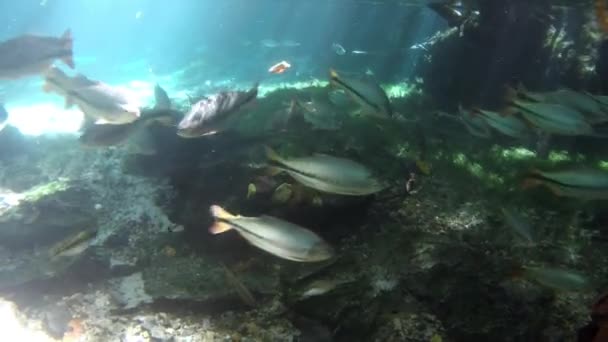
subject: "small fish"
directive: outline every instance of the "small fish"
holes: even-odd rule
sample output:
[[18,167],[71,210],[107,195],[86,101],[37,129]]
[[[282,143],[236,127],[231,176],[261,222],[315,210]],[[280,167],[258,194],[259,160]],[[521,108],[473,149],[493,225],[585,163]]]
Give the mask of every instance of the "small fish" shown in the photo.
[[93,229],[78,232],[59,242],[49,249],[49,254],[51,258],[71,256],[75,256],[82,253],[89,247],[96,236],[97,231]]
[[0,103],[0,132],[6,127],[8,120],[8,118],[9,116],[7,111],[2,103]]
[[291,64],[286,61],[282,61],[270,67],[268,71],[270,73],[276,74],[280,74],[284,72],[290,68],[291,66]]
[[523,266],[521,275],[525,278],[556,290],[571,291],[579,291],[587,289],[590,285],[586,276],[571,270],[548,267],[541,267]]
[[45,73],[45,82],[43,87],[44,91],[48,92],[52,91],[64,97],[66,102],[66,109],[76,104],[83,113],[89,117],[96,120],[96,124],[123,124],[135,121],[140,115],[140,107],[135,98],[132,94],[121,88],[111,86],[102,82],[91,80],[80,74],[74,77],[68,77],[60,68],[52,67]]
[[334,87],[342,89],[363,108],[364,114],[386,118],[390,118],[393,113],[390,101],[382,88],[376,83],[369,80],[365,80],[353,78],[342,77],[334,70],[330,70],[330,84]]
[[219,234],[234,229],[244,238],[253,245],[280,258],[300,262],[315,262],[327,260],[333,257],[334,253],[333,248],[318,235],[307,229],[286,221],[270,216],[251,217],[237,216],[231,214],[219,206],[215,205],[210,207],[211,215],[217,220],[210,229],[211,234]]
[[524,180],[523,187],[527,188],[539,185],[543,185],[550,189],[555,195],[560,196],[571,197],[591,200],[598,199],[608,199],[608,173],[606,172],[593,169],[572,169],[563,171],[549,172],[537,170],[533,170],[528,177]]
[[273,39],[264,39],[260,41],[260,43],[261,45],[268,48],[275,48],[281,45]]
[[529,243],[534,244],[536,240],[535,239],[532,228],[529,222],[525,218],[518,214],[510,208],[501,208],[504,218],[507,223],[513,230],[518,236],[522,238]]
[[341,44],[337,43],[334,42],[332,45],[332,49],[336,54],[341,56],[345,54],[346,54],[346,50],[344,48]]
[[53,37],[30,35],[23,35],[0,43],[0,79],[16,79],[22,77],[41,74],[52,65],[55,60],[59,59],[74,70],[74,65],[72,51],[72,37],[71,32],[68,28],[60,38]]
[[340,285],[344,283],[334,279],[330,280],[326,279],[321,279],[310,283],[302,293],[300,297],[302,299],[310,298],[311,297],[323,295],[330,292]]
[[363,165],[348,159],[340,158],[322,154],[318,154],[308,157],[285,159],[281,158],[275,151],[266,146],[266,153],[267,157],[271,162],[271,170],[277,172],[285,171],[292,177],[305,186],[324,192],[343,195],[360,196],[370,195],[385,189],[387,185],[381,182],[373,176],[371,171]]
[[248,91],[239,91],[221,92],[203,99],[193,104],[189,112],[185,114],[183,118],[178,125],[177,135],[186,138],[193,138],[215,134],[227,128],[227,122],[246,105],[256,99],[258,92],[258,84]]

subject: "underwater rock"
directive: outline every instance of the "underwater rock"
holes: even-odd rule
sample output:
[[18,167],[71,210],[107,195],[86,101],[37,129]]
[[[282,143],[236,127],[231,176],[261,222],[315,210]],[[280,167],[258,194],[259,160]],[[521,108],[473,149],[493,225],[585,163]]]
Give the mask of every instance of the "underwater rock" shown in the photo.
[[16,193],[6,190],[0,195],[1,204],[0,213],[0,244],[12,250],[17,250],[50,244],[60,240],[69,234],[87,227],[96,227],[96,215],[93,203],[91,203],[91,190],[86,188],[82,183],[69,182],[65,180],[60,180],[40,185],[21,193]]
[[[214,264],[199,257],[197,258],[175,256],[156,261],[150,266],[137,273],[111,281],[113,297],[126,309],[132,309],[144,304],[152,304],[161,308],[194,306],[220,312],[229,308],[237,308],[246,305],[239,297],[237,290],[227,281],[225,272],[219,264]],[[273,294],[279,288],[278,277],[270,269],[266,269],[267,272],[238,274],[238,280],[250,291],[256,296]]]

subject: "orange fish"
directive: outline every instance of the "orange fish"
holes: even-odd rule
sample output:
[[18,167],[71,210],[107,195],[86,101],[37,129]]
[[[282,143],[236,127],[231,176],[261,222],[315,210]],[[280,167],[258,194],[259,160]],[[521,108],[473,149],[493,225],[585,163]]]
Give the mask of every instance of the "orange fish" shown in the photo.
[[268,72],[276,74],[280,74],[284,72],[290,68],[291,66],[291,64],[286,61],[282,61],[278,63],[269,68]]
[[603,31],[608,33],[608,7],[607,0],[596,0],[595,3],[595,9],[598,25]]

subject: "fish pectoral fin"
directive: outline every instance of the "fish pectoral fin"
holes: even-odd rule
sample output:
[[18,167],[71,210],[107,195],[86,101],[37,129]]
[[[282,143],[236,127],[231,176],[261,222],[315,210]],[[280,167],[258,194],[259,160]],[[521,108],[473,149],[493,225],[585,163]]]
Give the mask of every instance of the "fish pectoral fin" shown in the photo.
[[45,93],[51,92],[52,88],[51,84],[47,81],[45,80],[43,84],[43,87],[42,88]]
[[138,117],[141,115],[139,106],[127,104],[124,104],[119,106],[126,112],[135,114]]
[[217,221],[219,222],[215,222],[209,229],[209,232],[212,234],[219,234],[223,233],[232,229],[232,226],[229,224],[225,222],[223,222]]
[[278,163],[282,163],[284,161],[283,160],[275,150],[268,146],[264,146],[264,151],[266,156],[269,160],[274,161]]
[[275,167],[267,167],[264,173],[268,176],[275,176],[282,172],[283,171],[279,168]]

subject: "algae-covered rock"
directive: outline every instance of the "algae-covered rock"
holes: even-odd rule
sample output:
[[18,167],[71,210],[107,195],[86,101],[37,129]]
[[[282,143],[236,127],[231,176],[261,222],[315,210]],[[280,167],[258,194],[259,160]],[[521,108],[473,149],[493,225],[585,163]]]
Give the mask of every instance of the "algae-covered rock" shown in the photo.
[[15,193],[5,190],[1,197],[3,206],[0,218],[0,244],[11,249],[27,248],[35,245],[40,246],[61,240],[66,235],[72,232],[96,227],[96,221],[94,205],[91,201],[91,192],[84,184],[65,180],[59,180],[40,185],[21,193]]

